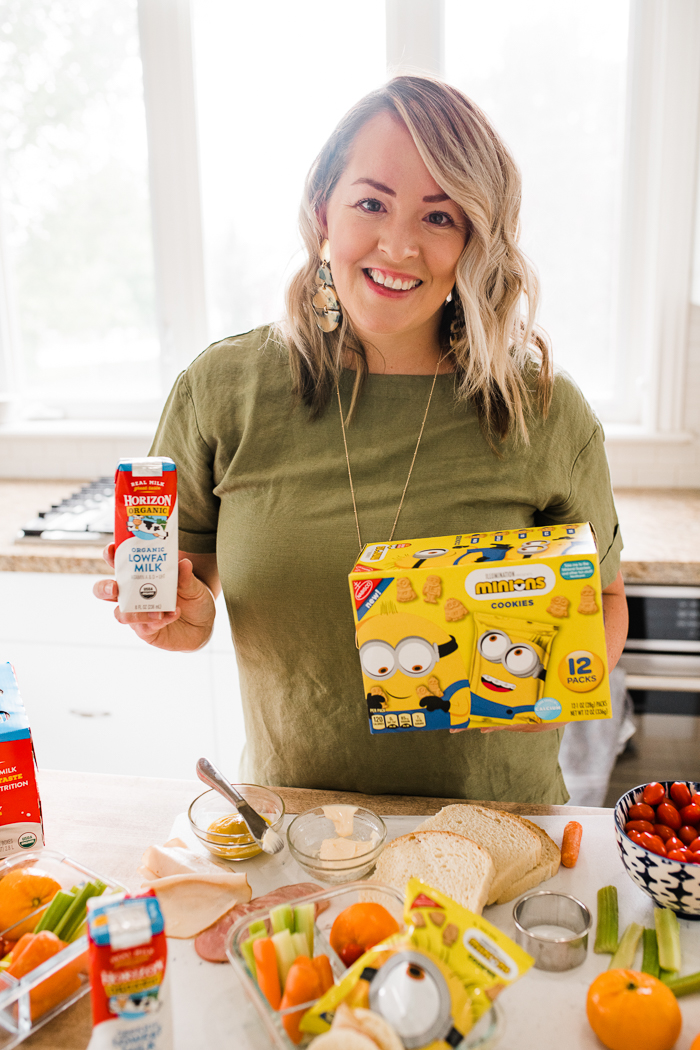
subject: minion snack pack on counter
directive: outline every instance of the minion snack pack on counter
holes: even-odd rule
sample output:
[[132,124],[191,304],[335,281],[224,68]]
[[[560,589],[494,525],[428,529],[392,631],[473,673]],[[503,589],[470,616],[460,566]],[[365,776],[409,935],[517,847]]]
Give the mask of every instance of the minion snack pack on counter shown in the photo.
[[611,717],[600,576],[595,538],[590,524],[584,523],[366,545],[349,577],[371,733],[380,733],[599,719]]

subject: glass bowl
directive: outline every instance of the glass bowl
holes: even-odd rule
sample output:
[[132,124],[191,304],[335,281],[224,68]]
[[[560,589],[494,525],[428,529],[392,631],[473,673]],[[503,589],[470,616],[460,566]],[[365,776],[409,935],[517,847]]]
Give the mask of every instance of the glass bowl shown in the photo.
[[295,860],[308,874],[322,882],[335,884],[358,880],[368,875],[373,870],[385,844],[387,829],[381,818],[371,811],[362,807],[357,807],[353,817],[354,823],[351,839],[361,842],[369,842],[375,833],[376,842],[370,851],[360,856],[341,860],[321,860],[319,856],[322,840],[338,838],[334,824],[325,814],[321,806],[306,811],[293,819],[287,831],[287,839],[290,851]]
[[[241,860],[253,857],[261,853],[261,848],[246,828],[242,834],[209,831],[211,824],[225,816],[237,817],[235,807],[217,791],[210,789],[197,797],[190,806],[188,812],[190,827],[199,840],[212,854],[230,860]],[[284,802],[276,793],[262,786],[243,784],[233,785],[244,798],[269,824],[272,829],[279,832],[285,812]]]

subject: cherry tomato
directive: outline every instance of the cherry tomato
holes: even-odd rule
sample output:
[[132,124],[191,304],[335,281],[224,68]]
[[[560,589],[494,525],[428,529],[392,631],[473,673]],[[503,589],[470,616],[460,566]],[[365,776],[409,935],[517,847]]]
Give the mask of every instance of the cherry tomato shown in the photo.
[[692,825],[696,826],[700,824],[700,805],[694,804],[686,805],[680,812],[680,816],[683,824]]
[[693,827],[691,824],[685,824],[679,828],[676,834],[683,844],[685,846],[689,846],[692,841],[698,837],[698,829]]
[[665,847],[668,853],[674,850],[682,850],[686,848],[685,844],[681,840],[675,836],[673,836],[664,842]]
[[700,864],[700,852],[696,851],[695,852],[691,852],[691,856],[690,858],[693,863]]
[[674,830],[664,824],[656,823],[654,826],[654,834],[658,835],[665,843],[670,837],[674,836]]
[[[631,820],[626,823],[625,830],[628,834],[629,831],[646,832],[651,834],[655,834],[655,826],[647,820]],[[698,837],[694,828],[694,837]]]
[[650,782],[644,789],[642,798],[644,803],[651,806],[656,805],[665,799],[666,793],[662,784],[657,782]]
[[645,820],[651,823],[654,823],[656,818],[656,814],[650,805],[637,803],[631,806],[628,815],[628,819],[633,820]]
[[700,805],[700,793],[694,793],[691,797],[691,804],[693,804]]
[[658,836],[641,833],[640,836],[640,842],[639,844],[649,851],[662,856],[666,856],[666,850],[662,841]]
[[692,855],[689,850],[685,849],[671,850],[667,853],[668,858],[677,861],[686,862],[691,862],[692,858]]
[[[691,823],[687,820],[682,820],[678,810],[671,802],[667,801],[662,803],[658,806],[656,815],[657,821],[671,827],[674,831],[678,831],[683,823]],[[700,821],[700,809],[698,818]]]
[[693,852],[700,852],[700,837],[697,837],[693,840],[687,844],[689,849]]
[[680,782],[674,782],[669,789],[669,794],[672,800],[680,807],[686,806],[691,803],[691,793],[686,783]]
[[630,839],[634,842],[639,845],[643,845],[642,838],[642,833],[635,831],[631,831],[627,833],[627,834]]

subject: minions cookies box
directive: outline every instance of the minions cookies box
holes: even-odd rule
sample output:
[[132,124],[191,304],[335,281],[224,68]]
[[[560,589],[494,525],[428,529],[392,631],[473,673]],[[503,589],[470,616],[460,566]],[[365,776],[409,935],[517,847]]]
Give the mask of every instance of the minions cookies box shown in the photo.
[[396,543],[375,543],[365,546],[349,578],[356,626],[356,640],[361,664],[371,732],[382,733],[610,718],[611,714],[597,544],[588,523],[425,539]]

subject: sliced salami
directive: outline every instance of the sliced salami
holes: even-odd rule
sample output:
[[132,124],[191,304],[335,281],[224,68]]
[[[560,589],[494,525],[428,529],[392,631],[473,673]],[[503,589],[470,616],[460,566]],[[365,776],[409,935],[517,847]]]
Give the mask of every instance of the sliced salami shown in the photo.
[[[202,959],[212,962],[227,962],[225,946],[229,929],[243,916],[293,900],[321,890],[321,886],[311,882],[287,885],[253,899],[248,903],[236,905],[215,923],[200,933],[194,940],[195,949]],[[326,901],[316,905],[316,915],[329,906]]]

